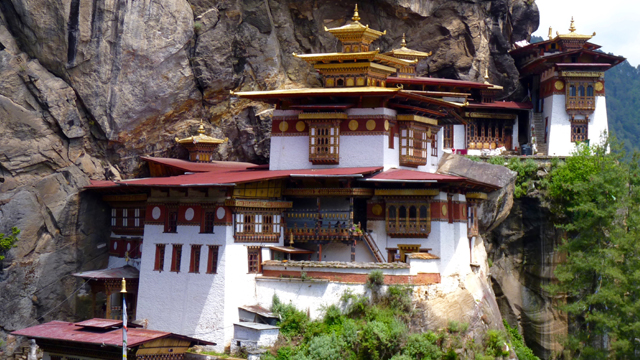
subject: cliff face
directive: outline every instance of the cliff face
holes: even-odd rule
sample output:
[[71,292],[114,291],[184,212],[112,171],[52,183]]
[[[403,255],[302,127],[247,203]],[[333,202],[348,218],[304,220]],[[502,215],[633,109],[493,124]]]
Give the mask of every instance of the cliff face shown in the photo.
[[[138,155],[185,156],[184,151],[174,146],[173,137],[191,135],[201,117],[206,120],[209,134],[230,138],[217,155],[219,159],[266,162],[269,155],[270,120],[267,106],[229,97],[228,90],[250,90],[319,85],[318,78],[308,65],[290,54],[335,51],[338,44],[322,27],[340,26],[349,20],[355,3],[330,1],[220,0],[115,0],[93,1],[71,0],[0,0],[0,233],[15,225],[23,230],[17,247],[9,252],[0,275],[0,335],[42,320],[71,318],[74,312],[73,299],[65,301],[80,284],[69,273],[103,267],[107,257],[103,244],[109,239],[104,203],[78,191],[92,179],[127,177],[144,174]],[[505,86],[505,96],[521,97],[517,71],[508,52],[513,42],[527,38],[538,26],[537,6],[525,0],[467,1],[429,0],[377,0],[359,4],[362,22],[388,33],[374,45],[384,51],[399,45],[402,33],[407,33],[410,48],[434,52],[433,56],[419,64],[420,74],[479,80],[487,65],[492,82]]]
[[553,273],[558,263],[562,261],[562,255],[555,251],[563,233],[556,229],[550,220],[552,216],[549,210],[539,197],[525,197],[516,200],[507,218],[485,237],[488,252],[493,264],[489,271],[502,316],[513,326],[519,326],[529,347],[542,359],[554,358],[563,350],[559,339],[566,334],[567,326],[566,316],[556,310],[554,300],[544,287],[550,284],[554,277]]

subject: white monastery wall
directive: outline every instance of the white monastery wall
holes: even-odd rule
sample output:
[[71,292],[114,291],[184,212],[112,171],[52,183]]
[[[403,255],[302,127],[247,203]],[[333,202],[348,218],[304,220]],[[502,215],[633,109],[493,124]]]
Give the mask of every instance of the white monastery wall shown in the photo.
[[118,257],[111,255],[113,256],[109,256],[108,262],[107,269],[119,268],[128,265],[132,266],[140,270],[141,263],[141,259],[131,259],[127,262],[125,258]]
[[[544,99],[544,104],[543,119],[548,117],[550,122],[549,137],[549,155],[560,156],[569,156],[575,148],[575,143],[571,143],[571,129],[570,116],[566,113],[565,99],[565,95],[552,95]],[[608,131],[608,123],[606,107],[606,98],[602,96],[595,96],[596,102],[595,111],[589,116],[588,129],[588,137],[591,143],[598,143],[604,131]],[[576,119],[584,119],[584,115],[576,115]]]
[[[340,242],[335,242],[322,245],[322,261],[332,261],[351,262],[351,244],[344,244]],[[355,262],[374,262],[376,261],[368,247],[364,241],[357,241],[356,243],[355,256],[356,254]]]
[[312,164],[309,160],[309,136],[271,136],[270,155],[270,159],[269,166],[270,170],[308,169],[312,168]]
[[513,129],[512,134],[512,150],[516,149],[516,147],[520,148],[519,139],[519,122],[517,117],[514,121]]
[[439,273],[440,265],[440,259],[425,259],[409,258],[408,262],[410,265],[410,275],[416,275],[419,273]]
[[[216,227],[215,234],[199,234],[200,226],[178,226],[177,233],[164,233],[164,225],[146,225],[143,246],[137,313],[138,319],[148,319],[149,329],[167,331],[212,341],[222,345],[224,340],[223,323],[223,315],[225,288],[225,263],[228,239],[232,231],[231,227]],[[216,274],[206,274],[208,250],[207,245],[219,245],[219,260]],[[191,250],[191,244],[202,244],[199,273],[189,273]],[[182,251],[180,272],[171,272],[172,244],[183,244]],[[156,244],[166,244],[163,271],[154,271]]]

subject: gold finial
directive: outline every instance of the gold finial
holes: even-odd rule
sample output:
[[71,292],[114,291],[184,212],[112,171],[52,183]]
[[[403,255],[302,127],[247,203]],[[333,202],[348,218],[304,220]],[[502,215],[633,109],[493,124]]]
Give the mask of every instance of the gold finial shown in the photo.
[[401,47],[406,47],[407,43],[406,45],[406,40],[405,33],[403,33],[401,45]]
[[548,35],[548,40],[552,40],[553,38],[552,32],[552,28],[550,25]]
[[200,125],[197,132],[200,134],[204,134],[205,132],[205,130],[203,124],[203,120],[201,119]]
[[576,31],[576,29],[574,25],[574,20],[572,15],[570,26],[569,31],[572,33]]
[[122,278],[121,284],[122,286],[120,293],[127,293],[126,286],[126,282],[125,278]]
[[488,83],[489,78],[488,67],[485,69],[485,73],[484,77],[485,83]]
[[357,3],[355,6],[354,14],[352,18],[353,21],[358,22],[361,18],[359,16]]

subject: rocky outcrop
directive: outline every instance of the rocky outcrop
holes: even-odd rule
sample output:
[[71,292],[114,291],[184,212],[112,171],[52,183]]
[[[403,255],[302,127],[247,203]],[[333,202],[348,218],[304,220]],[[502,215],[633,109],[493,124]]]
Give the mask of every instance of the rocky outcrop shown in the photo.
[[561,240],[562,233],[554,227],[551,221],[552,215],[539,197],[526,197],[516,199],[507,219],[485,236],[488,253],[493,265],[490,269],[493,286],[502,315],[511,325],[519,327],[527,344],[542,359],[554,358],[563,350],[560,341],[562,335],[566,335],[567,325],[567,318],[555,308],[554,300],[544,288],[554,280],[553,273],[557,265],[562,259],[562,255],[554,251]]
[[[208,134],[228,139],[215,158],[265,163],[269,157],[270,107],[229,96],[228,90],[252,90],[319,85],[318,76],[306,63],[294,58],[291,53],[329,52],[337,49],[337,40],[323,31],[323,26],[340,26],[349,20],[355,2],[271,0],[208,0],[142,1],[120,0],[91,1],[73,0],[0,0],[0,233],[15,225],[23,230],[17,247],[9,252],[0,276],[0,339],[5,332],[42,320],[70,318],[74,312],[73,293],[80,284],[68,274],[78,270],[103,267],[106,256],[104,251],[106,216],[102,202],[78,191],[92,179],[131,177],[146,173],[138,155],[187,156],[172,139],[193,134],[201,117],[205,119]],[[488,65],[491,81],[505,87],[504,96],[519,97],[518,74],[508,51],[513,42],[527,38],[538,22],[537,5],[526,0],[466,1],[430,0],[377,0],[359,4],[362,22],[388,33],[374,45],[384,51],[399,45],[402,33],[407,33],[410,47],[435,53],[419,65],[419,74],[479,80]]]

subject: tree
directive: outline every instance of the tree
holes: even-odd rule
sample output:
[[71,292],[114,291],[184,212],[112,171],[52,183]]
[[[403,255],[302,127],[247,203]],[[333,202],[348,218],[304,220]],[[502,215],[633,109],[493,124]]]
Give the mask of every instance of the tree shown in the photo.
[[12,227],[10,235],[5,236],[5,233],[0,233],[0,261],[5,260],[4,252],[16,246],[15,244],[18,240],[18,235],[20,234],[20,230],[16,227]]
[[618,143],[605,141],[594,146],[581,145],[565,164],[552,172],[549,193],[553,203],[557,226],[565,231],[566,237],[558,250],[566,254],[566,261],[558,266],[555,272],[558,282],[548,288],[552,293],[565,299],[559,306],[569,317],[569,335],[566,346],[574,352],[574,358],[602,359],[610,358],[621,359],[637,358],[640,345],[640,288],[640,155],[636,153],[631,159],[626,158]]

